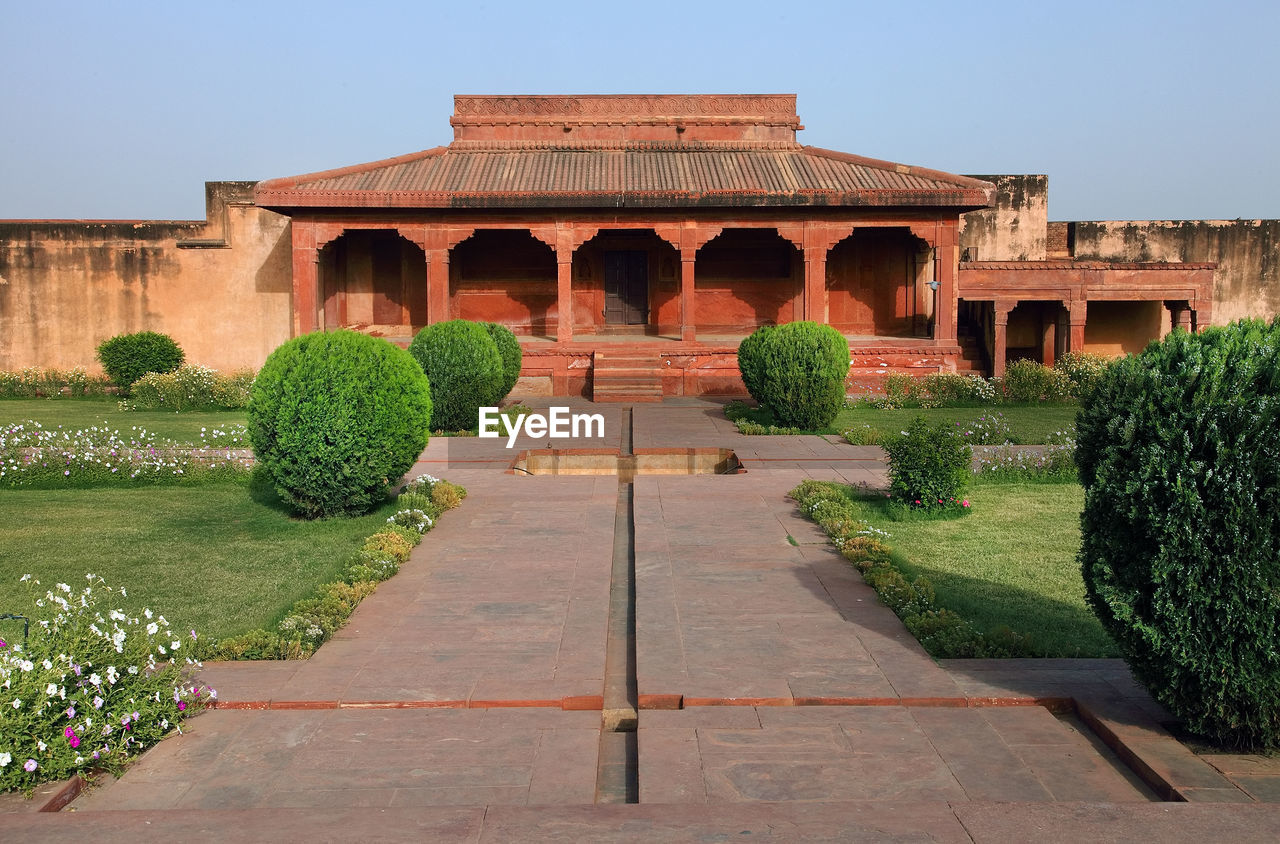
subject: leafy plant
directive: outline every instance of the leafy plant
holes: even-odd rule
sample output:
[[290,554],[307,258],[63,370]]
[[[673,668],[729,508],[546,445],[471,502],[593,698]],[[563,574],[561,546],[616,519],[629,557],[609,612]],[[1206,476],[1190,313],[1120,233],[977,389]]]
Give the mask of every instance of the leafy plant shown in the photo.
[[921,417],[916,417],[901,435],[887,439],[882,445],[888,455],[891,496],[906,507],[917,509],[953,508],[961,498],[961,494],[968,481],[971,458],[970,449],[955,427],[942,424],[931,426]]
[[149,331],[117,335],[102,342],[96,349],[97,358],[108,376],[122,393],[127,395],[133,383],[148,372],[171,372],[185,361],[184,353],[174,340],[167,335]]
[[765,333],[759,343],[759,386],[761,403],[769,409],[782,427],[815,430],[829,425],[843,406],[845,395],[844,383],[849,370],[850,358],[847,340],[832,327],[812,322],[793,322],[781,325]]
[[427,326],[416,334],[408,350],[430,380],[434,410],[431,423],[433,430],[450,431],[472,429],[478,427],[478,411],[481,406],[496,406],[500,398],[504,375],[503,359],[496,343],[481,324],[465,320],[453,320]]
[[252,388],[248,415],[250,437],[258,461],[265,466],[283,500],[305,518],[364,513],[385,499],[426,446],[432,409],[431,389],[420,368],[406,352],[381,339],[346,330],[308,334],[286,342],[269,356]]
[[1076,457],[1086,494],[1080,555],[1089,603],[1118,644],[1138,680],[1192,731],[1236,747],[1280,747],[1280,532],[1280,322],[1244,321],[1198,334],[1176,332],[1108,368],[1083,403],[1078,419],[1079,442]]
[[762,388],[764,380],[764,370],[766,365],[763,348],[767,338],[776,326],[765,326],[758,328],[750,335],[740,342],[737,352],[738,367],[745,386],[748,392],[757,402],[764,403]]
[[1024,359],[1015,361],[1009,364],[1002,379],[1002,384],[1005,400],[1012,402],[1062,401],[1071,398],[1073,385],[1071,380],[1064,372],[1046,367],[1034,361]]
[[1082,398],[1088,395],[1094,388],[1112,362],[1109,358],[1086,352],[1067,352],[1055,361],[1054,369],[1066,376],[1071,383],[1071,394],[1077,398]]
[[972,445],[997,445],[1012,442],[1012,431],[1003,414],[998,412],[982,414],[967,425],[956,424],[964,439]]
[[510,394],[518,379],[521,370],[523,355],[522,349],[516,336],[506,326],[491,322],[482,322],[481,324],[493,340],[501,357],[503,374],[498,399],[500,400]]
[[0,371],[0,399],[23,398],[46,398],[103,396],[111,384],[110,380],[99,376],[90,376],[84,367],[75,367],[69,370],[48,369],[28,367],[20,371]]
[[120,403],[121,410],[156,409],[179,411],[234,409],[247,407],[254,376],[253,371],[242,371],[225,376],[210,368],[193,365],[183,365],[172,371],[163,373],[155,372],[144,374],[131,386],[131,399]]

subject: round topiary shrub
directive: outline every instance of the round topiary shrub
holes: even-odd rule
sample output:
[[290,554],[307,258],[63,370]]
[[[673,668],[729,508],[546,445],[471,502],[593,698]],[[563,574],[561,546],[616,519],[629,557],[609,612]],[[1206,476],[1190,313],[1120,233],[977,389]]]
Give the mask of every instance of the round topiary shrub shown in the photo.
[[267,470],[280,496],[301,515],[308,518],[364,513],[383,501],[426,446],[432,410],[431,391],[426,377],[408,353],[386,341],[350,331],[306,334],[282,344],[267,358],[251,390],[248,417],[249,434],[257,461]]
[[167,373],[177,369],[185,360],[184,353],[174,340],[167,335],[154,332],[140,332],[117,335],[104,341],[97,347],[96,355],[105,372],[121,393],[127,395],[132,384],[148,372]]
[[742,340],[737,351],[737,360],[742,379],[749,394],[758,402],[763,403],[761,390],[763,361],[762,352],[765,339],[775,326],[761,326],[750,335]]
[[1086,493],[1079,557],[1090,605],[1120,647],[1133,672],[1158,701],[1196,733],[1237,747],[1280,746],[1280,479],[1280,322],[1247,321],[1193,335],[1180,331],[1109,367],[1086,397],[1078,416],[1077,464]]
[[794,322],[781,325],[767,332],[760,342],[760,360],[757,371],[760,379],[761,403],[768,407],[780,425],[809,430],[820,429],[830,424],[843,405],[850,358],[847,340],[832,327],[812,322]]
[[483,322],[482,325],[496,345],[502,360],[503,370],[503,378],[499,392],[499,401],[510,393],[518,379],[521,369],[523,356],[522,349],[515,335],[506,327],[500,324],[491,322]]
[[419,331],[410,344],[409,352],[418,362],[430,381],[434,406],[432,428],[446,431],[469,430],[478,426],[478,411],[481,406],[496,406],[501,397],[503,378],[503,360],[496,343],[481,324],[465,320],[454,320],[427,326]]

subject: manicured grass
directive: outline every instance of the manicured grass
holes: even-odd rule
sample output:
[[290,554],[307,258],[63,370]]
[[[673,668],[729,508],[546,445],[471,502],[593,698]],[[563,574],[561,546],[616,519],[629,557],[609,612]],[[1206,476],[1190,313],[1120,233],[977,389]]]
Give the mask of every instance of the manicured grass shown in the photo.
[[967,494],[973,511],[962,519],[889,521],[881,502],[865,498],[859,502],[865,521],[890,532],[895,564],[909,579],[924,575],[934,584],[938,604],[956,612],[986,632],[1003,625],[1029,637],[1037,656],[1072,657],[1111,657],[1119,653],[1085,602],[1083,581],[1075,556],[1080,544],[1079,517],[1083,504],[1083,489],[1077,484],[1035,484],[1005,483],[971,487]]
[[169,412],[161,411],[120,411],[115,400],[58,398],[54,399],[14,399],[0,400],[0,425],[19,423],[29,419],[34,420],[51,429],[59,427],[70,430],[105,425],[126,435],[132,427],[144,428],[161,438],[182,442],[198,442],[201,429],[246,423],[246,411]]
[[866,424],[884,433],[895,433],[904,429],[915,416],[923,416],[928,422],[967,423],[983,415],[1002,414],[1010,427],[1014,441],[1019,444],[1043,444],[1049,434],[1074,426],[1078,405],[1074,403],[1062,404],[1004,405],[980,407],[968,407],[880,409],[868,407],[858,407],[841,410],[831,427],[831,431],[836,433]]
[[365,517],[307,522],[291,519],[270,493],[255,484],[217,483],[191,487],[66,490],[5,490],[0,497],[0,612],[14,611],[8,600],[18,597],[17,579],[29,572],[48,587],[61,580],[79,590],[87,572],[102,576],[111,587],[126,586],[132,610],[148,606],[162,613],[180,630],[195,628],[204,636],[223,637],[274,624],[295,601],[312,595],[318,585],[338,579],[344,561],[359,548],[364,538],[383,526],[394,504]]

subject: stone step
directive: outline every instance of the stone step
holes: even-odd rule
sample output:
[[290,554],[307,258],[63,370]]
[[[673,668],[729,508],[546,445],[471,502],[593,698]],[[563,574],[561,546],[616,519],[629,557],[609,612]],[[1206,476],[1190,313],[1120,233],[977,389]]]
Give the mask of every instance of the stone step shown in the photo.
[[651,353],[617,352],[597,352],[593,357],[593,400],[604,402],[651,402],[662,401],[662,366],[659,358]]

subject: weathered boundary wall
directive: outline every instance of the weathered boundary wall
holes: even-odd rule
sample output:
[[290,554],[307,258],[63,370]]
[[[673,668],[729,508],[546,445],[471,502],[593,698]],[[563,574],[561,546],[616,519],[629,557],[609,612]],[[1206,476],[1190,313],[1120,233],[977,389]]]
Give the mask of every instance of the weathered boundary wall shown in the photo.
[[996,187],[994,206],[962,215],[959,240],[962,255],[968,250],[970,261],[1029,261],[1044,260],[1047,256],[1047,175],[974,175],[969,177],[993,183]]
[[1272,317],[1280,313],[1280,220],[1162,221],[1108,221],[1067,223],[1067,239],[1077,260],[1092,260],[1159,262],[1213,262],[1219,264],[1215,273],[1213,323],[1220,325],[1245,317]]
[[207,221],[0,221],[0,369],[13,370],[28,366],[96,369],[95,349],[102,340],[123,332],[152,330],[170,334],[185,350],[188,361],[224,370],[260,366],[269,352],[290,336],[291,248],[288,217],[252,205],[252,182],[206,183]]

